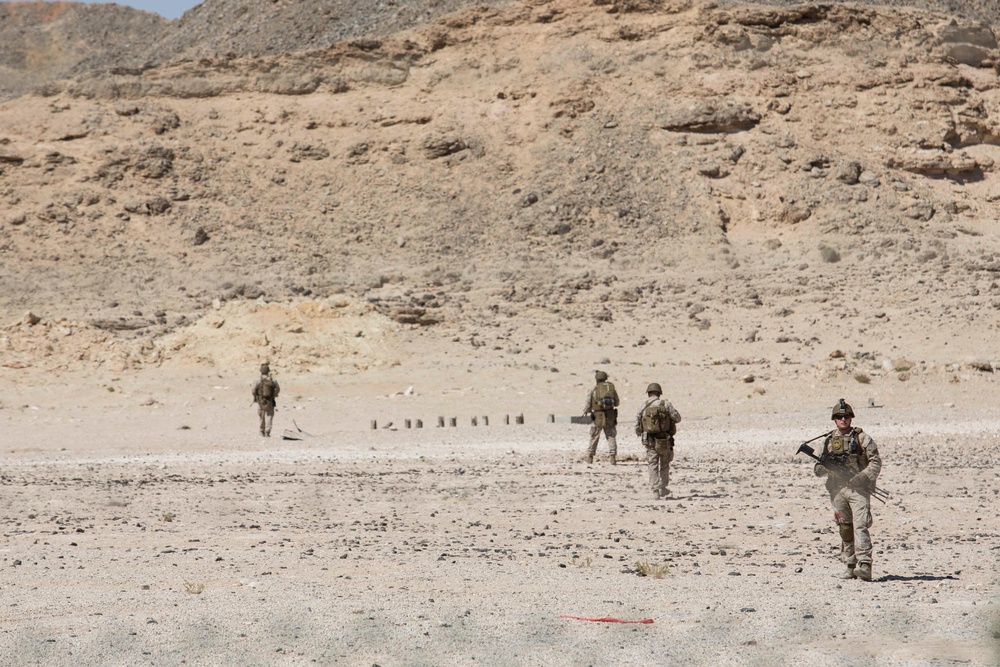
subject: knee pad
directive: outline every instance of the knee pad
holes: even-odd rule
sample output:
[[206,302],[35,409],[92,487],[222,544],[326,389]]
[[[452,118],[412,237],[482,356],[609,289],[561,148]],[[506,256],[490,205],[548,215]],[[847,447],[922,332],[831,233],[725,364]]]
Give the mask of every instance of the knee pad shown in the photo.
[[854,540],[854,533],[853,526],[849,525],[842,524],[838,524],[840,535],[843,542],[848,543],[852,543]]

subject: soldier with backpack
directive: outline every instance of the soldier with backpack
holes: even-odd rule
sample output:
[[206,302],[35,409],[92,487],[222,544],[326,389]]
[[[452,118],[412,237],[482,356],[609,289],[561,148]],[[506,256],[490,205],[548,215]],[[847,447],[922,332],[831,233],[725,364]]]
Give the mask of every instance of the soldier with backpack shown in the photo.
[[261,377],[253,387],[253,400],[258,406],[260,422],[260,434],[265,437],[270,437],[271,428],[276,405],[276,399],[280,391],[277,381],[271,377],[268,363],[263,363],[260,368]]
[[646,461],[648,469],[650,487],[655,498],[660,499],[671,495],[668,488],[669,476],[669,468],[674,456],[674,436],[676,432],[676,424],[681,421],[681,416],[671,403],[662,397],[662,387],[657,383],[650,383],[647,389],[647,398],[637,413],[635,428],[636,435],[641,437],[646,450]]
[[592,464],[598,446],[601,432],[603,431],[608,442],[610,461],[611,465],[616,465],[617,446],[616,442],[617,428],[617,409],[620,401],[613,383],[608,381],[608,374],[603,371],[595,371],[596,385],[588,394],[583,414],[591,416],[590,438],[586,461]]

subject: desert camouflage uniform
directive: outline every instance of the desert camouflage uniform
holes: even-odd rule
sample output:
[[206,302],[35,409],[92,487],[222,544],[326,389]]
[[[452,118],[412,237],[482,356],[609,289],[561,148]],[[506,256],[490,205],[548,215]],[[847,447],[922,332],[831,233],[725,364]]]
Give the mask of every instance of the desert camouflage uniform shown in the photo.
[[[674,439],[672,435],[664,434],[657,438],[653,438],[651,434],[644,433],[641,424],[643,411],[649,406],[658,402],[663,403],[675,424],[681,422],[681,416],[674,406],[668,401],[660,396],[653,395],[648,397],[637,412],[635,426],[635,434],[641,437],[646,451],[645,460],[647,465],[649,486],[655,498],[662,498],[669,495],[668,487],[669,481],[669,468],[674,456]],[[664,448],[664,440],[669,444]],[[661,447],[656,446],[658,439]]]
[[[852,428],[849,434],[842,436],[848,444],[853,440],[856,444],[856,452],[844,455],[843,462],[852,473],[848,475],[833,473],[819,463],[815,464],[814,471],[817,476],[826,477],[826,488],[830,494],[832,506],[842,541],[841,556],[844,563],[850,568],[860,564],[872,565],[872,545],[869,529],[873,521],[871,511],[871,493],[882,466],[882,461],[876,445],[870,436],[859,428]],[[836,452],[831,452],[831,442],[838,433],[834,432],[824,440],[823,458],[836,458]],[[848,484],[853,477],[856,481],[853,486]]]
[[[609,452],[612,462],[615,462],[617,454],[617,444],[616,440],[617,432],[617,410],[611,411],[606,411],[598,409],[595,396],[596,386],[588,393],[583,414],[590,414],[594,417],[590,429],[590,438],[587,453],[588,458],[592,461],[597,451],[601,432],[605,434],[608,444]],[[615,408],[619,407],[620,401],[614,386],[611,382],[604,381],[611,385],[610,395],[613,399]]]
[[[270,436],[273,418],[276,404],[275,400],[278,395],[280,388],[277,381],[268,374],[262,374],[261,378],[256,382],[253,388],[253,398],[258,407],[260,434],[266,437]],[[269,379],[273,384],[273,397],[267,398],[260,396],[260,390],[261,384],[265,379]]]

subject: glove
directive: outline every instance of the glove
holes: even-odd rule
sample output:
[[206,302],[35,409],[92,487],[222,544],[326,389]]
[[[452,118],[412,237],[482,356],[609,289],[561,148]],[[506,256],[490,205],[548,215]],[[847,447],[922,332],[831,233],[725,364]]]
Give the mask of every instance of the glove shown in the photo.
[[638,437],[642,437],[643,433],[642,429],[640,428],[636,428],[635,431],[636,436]]
[[866,475],[860,473],[853,476],[848,482],[849,487],[855,490],[864,490],[869,486],[869,481]]

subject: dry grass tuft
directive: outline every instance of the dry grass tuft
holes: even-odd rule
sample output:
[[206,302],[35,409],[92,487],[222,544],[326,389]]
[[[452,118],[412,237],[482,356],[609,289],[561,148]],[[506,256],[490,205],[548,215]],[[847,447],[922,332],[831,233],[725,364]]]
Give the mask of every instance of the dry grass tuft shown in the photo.
[[205,583],[194,583],[185,581],[183,585],[184,585],[185,590],[188,594],[197,595],[201,594],[205,588]]
[[665,562],[658,564],[651,563],[648,561],[637,561],[635,564],[636,569],[640,575],[657,579],[663,578],[669,570],[669,564]]

